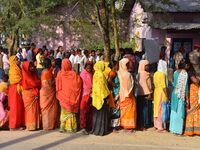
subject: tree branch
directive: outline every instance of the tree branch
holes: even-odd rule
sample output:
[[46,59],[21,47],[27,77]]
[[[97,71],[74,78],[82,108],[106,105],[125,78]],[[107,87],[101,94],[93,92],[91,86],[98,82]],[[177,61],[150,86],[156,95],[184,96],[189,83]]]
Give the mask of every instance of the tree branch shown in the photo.
[[103,34],[104,30],[103,23],[102,22],[100,13],[98,4],[94,5],[96,6],[97,17],[97,21],[101,31]]

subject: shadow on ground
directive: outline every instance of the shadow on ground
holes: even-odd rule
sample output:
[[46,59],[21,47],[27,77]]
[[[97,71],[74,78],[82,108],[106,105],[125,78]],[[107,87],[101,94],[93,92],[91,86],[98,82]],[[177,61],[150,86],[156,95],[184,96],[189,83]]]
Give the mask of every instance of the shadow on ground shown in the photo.
[[59,132],[57,131],[52,131],[48,132],[43,131],[35,133],[34,133],[30,135],[16,139],[12,140],[2,143],[0,143],[0,148],[4,148],[8,146],[16,144],[22,142],[33,139],[34,138],[44,135],[51,134],[49,133],[55,132]]
[[79,138],[85,136],[81,133],[73,133],[75,134],[71,134],[70,136],[60,140],[47,144],[33,149],[34,150],[48,149],[54,147],[63,143],[68,142],[74,139]]

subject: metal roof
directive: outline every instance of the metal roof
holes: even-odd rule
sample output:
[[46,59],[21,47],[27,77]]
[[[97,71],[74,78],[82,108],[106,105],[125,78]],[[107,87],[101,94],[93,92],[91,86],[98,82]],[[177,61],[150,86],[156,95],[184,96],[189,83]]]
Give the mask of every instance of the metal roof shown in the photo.
[[125,0],[125,4],[123,10],[124,12],[129,13],[130,13],[136,1],[140,2],[140,3],[143,7],[145,11],[150,12],[200,12],[200,0],[166,0],[166,3],[161,2],[161,0]]
[[168,12],[200,12],[200,0],[169,0],[168,2],[164,3],[159,0],[142,0],[141,3],[146,11],[155,12],[163,12],[161,11]]
[[159,24],[153,24],[151,25],[152,27],[166,30],[169,29],[184,30],[199,29],[200,29],[200,23],[163,23]]

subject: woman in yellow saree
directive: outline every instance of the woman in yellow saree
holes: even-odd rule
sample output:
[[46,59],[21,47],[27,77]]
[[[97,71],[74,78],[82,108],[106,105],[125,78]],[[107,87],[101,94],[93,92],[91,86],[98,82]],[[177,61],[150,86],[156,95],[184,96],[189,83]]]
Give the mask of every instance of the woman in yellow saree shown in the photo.
[[109,89],[108,88],[108,84],[105,76],[103,72],[104,72],[105,68],[104,63],[103,61],[98,61],[94,66],[95,73],[94,74],[93,79],[93,83],[92,88],[93,86],[92,93],[92,104],[95,108],[93,112],[93,123],[92,130],[91,132],[95,135],[102,136],[107,134],[108,132],[108,124],[109,126],[108,117],[108,96],[110,93]]
[[41,76],[41,80],[42,84],[40,92],[40,105],[42,117],[42,121],[43,129],[46,130],[50,130],[55,129],[58,125],[58,102],[56,98],[55,80],[54,80],[51,67],[51,60],[47,58],[44,61],[44,69]]

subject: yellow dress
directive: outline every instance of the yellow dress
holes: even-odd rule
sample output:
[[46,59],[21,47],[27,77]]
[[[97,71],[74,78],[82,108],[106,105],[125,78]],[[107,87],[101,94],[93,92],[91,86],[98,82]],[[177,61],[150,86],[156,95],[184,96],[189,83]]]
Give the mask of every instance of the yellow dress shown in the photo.
[[61,109],[60,122],[61,120],[60,125],[60,131],[63,132],[76,132],[77,130],[76,115],[75,113],[68,112],[63,108],[61,106]]
[[163,72],[157,71],[154,75],[153,79],[154,81],[155,90],[154,91],[154,117],[158,117],[160,104],[162,104],[159,102],[165,102],[167,100],[167,96],[165,92],[164,91],[165,87],[166,89],[166,76]]

